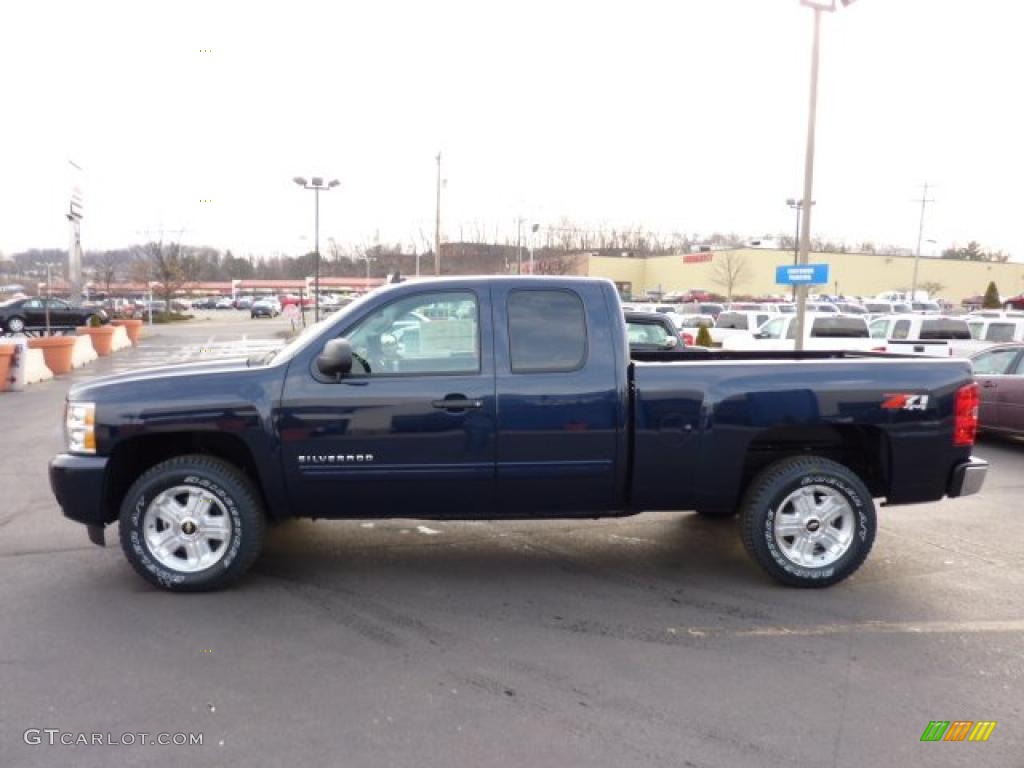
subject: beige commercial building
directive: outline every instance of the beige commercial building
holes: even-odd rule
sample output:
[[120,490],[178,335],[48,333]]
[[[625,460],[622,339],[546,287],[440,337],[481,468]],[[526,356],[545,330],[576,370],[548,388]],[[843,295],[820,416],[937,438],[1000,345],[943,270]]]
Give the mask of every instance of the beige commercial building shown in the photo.
[[[726,287],[722,275],[732,261],[733,273],[740,271],[733,290],[734,295],[788,295],[789,289],[775,283],[777,265],[793,264],[793,251],[761,249],[740,249],[732,251],[715,251],[696,254],[663,256],[644,259],[590,256],[586,267],[589,275],[609,278],[619,284],[621,289],[639,296],[651,291],[669,292],[701,289],[725,295]],[[809,263],[825,263],[829,264],[830,284],[816,289],[819,293],[874,296],[885,291],[910,289],[913,272],[914,257],[845,253],[814,253],[809,256]],[[921,257],[918,278],[918,288],[930,283],[942,286],[935,295],[957,304],[967,297],[983,294],[989,282],[994,281],[1003,299],[1024,293],[1024,264],[1015,262],[1001,263],[977,262]]]

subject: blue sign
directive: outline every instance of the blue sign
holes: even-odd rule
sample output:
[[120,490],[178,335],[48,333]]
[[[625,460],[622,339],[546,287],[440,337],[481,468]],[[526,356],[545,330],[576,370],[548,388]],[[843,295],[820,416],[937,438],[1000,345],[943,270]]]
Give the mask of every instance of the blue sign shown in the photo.
[[776,283],[782,285],[814,285],[829,284],[829,264],[807,264],[805,265],[785,265],[776,267]]

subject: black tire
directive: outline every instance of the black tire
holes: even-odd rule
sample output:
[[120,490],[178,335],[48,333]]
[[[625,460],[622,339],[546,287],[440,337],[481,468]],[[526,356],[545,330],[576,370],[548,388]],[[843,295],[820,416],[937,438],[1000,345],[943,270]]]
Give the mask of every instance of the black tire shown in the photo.
[[[764,570],[778,581],[790,586],[819,588],[829,586],[845,579],[859,568],[870,552],[877,530],[874,500],[865,485],[856,474],[842,464],[823,458],[808,456],[783,459],[769,466],[755,477],[745,492],[741,507],[741,533],[746,549]],[[786,552],[791,547],[795,548],[796,538],[780,536],[776,528],[776,517],[788,511],[796,513],[796,504],[790,505],[788,498],[801,489],[815,500],[827,498],[847,505],[842,528],[819,522],[812,528],[814,514],[808,520],[805,534],[802,529],[799,536],[810,543],[810,560],[816,556],[820,547],[823,564],[818,567],[796,562]],[[833,537],[840,533],[849,540],[844,551],[830,563],[826,560],[833,555],[826,551],[824,542],[817,543],[827,528]]]
[[[120,512],[120,542],[127,559],[140,575],[154,585],[174,592],[194,592],[221,589],[244,574],[260,554],[266,525],[266,518],[259,494],[245,475],[233,465],[218,458],[202,455],[185,455],[165,461],[151,468],[136,480],[122,501]],[[219,559],[204,569],[189,572],[170,567],[155,555],[146,537],[146,515],[148,507],[163,492],[176,487],[194,488],[212,498],[207,510],[217,503],[223,517],[230,522],[230,531],[219,546],[225,547]]]
[[5,327],[8,333],[20,333],[24,331],[25,327],[25,319],[18,316],[10,317],[6,322]]

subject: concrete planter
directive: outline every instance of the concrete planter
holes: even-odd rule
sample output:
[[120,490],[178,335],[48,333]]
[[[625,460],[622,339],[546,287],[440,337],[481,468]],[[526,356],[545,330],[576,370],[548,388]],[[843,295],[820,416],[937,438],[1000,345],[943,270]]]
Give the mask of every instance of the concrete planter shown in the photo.
[[104,325],[95,327],[87,326],[77,327],[76,332],[83,335],[89,335],[95,350],[99,356],[103,357],[111,355],[113,336],[117,327],[110,325]]
[[142,334],[143,322],[141,319],[116,319],[112,321],[112,325],[124,327],[131,341],[132,345],[137,345]]
[[31,349],[40,349],[43,353],[46,365],[55,375],[61,375],[69,373],[73,366],[73,352],[77,337],[69,335],[65,336],[53,336],[33,338],[28,338],[28,344]]
[[10,382],[10,375],[11,361],[17,347],[12,344],[0,344],[0,392],[6,391]]

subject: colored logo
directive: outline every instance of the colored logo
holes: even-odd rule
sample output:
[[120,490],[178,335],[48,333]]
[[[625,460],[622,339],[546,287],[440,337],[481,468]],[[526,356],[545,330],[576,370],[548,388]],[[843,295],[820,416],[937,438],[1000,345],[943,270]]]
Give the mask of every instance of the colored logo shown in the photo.
[[974,741],[983,742],[988,740],[997,724],[997,721],[930,721],[919,740],[923,742],[948,741]]
[[922,411],[927,410],[929,399],[929,395],[918,395],[907,393],[900,393],[898,394],[885,394],[886,399],[881,405],[882,409],[893,410],[917,410]]

